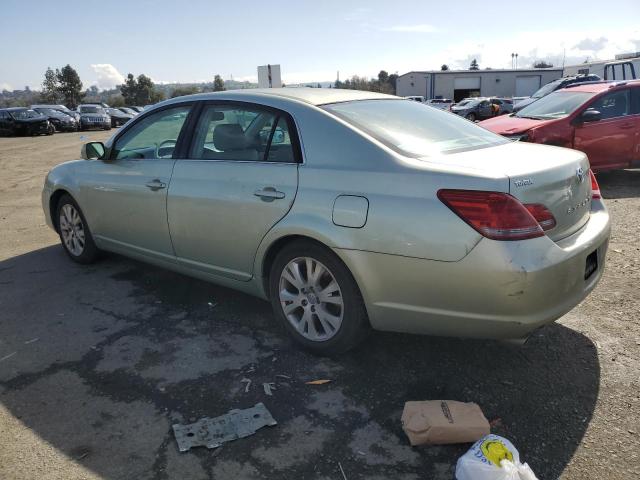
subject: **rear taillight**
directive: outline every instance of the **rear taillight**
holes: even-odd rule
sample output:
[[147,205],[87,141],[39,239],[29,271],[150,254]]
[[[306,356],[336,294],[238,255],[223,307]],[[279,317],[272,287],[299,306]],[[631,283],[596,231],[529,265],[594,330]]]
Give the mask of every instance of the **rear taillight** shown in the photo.
[[556,220],[552,213],[542,204],[524,204],[524,206],[534,218],[540,226],[544,231],[548,231],[556,226]]
[[600,188],[596,179],[595,175],[592,170],[589,170],[590,179],[591,181],[592,199],[601,199],[601,195]]
[[[496,192],[461,190],[439,190],[437,194],[439,199],[464,221],[481,234],[490,239],[507,241],[529,239],[544,236],[543,228],[529,210],[514,197],[506,193]],[[540,214],[543,221],[549,220],[537,209],[533,210]],[[547,211],[551,218],[554,217]],[[535,204],[530,207],[537,207]]]

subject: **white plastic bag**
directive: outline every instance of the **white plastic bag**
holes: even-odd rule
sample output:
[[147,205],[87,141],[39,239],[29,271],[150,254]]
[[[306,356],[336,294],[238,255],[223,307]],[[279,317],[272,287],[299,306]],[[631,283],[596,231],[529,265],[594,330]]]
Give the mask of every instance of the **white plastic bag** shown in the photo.
[[455,475],[457,480],[538,480],[529,465],[520,463],[519,451],[506,439],[496,435],[490,434],[477,441],[457,462]]

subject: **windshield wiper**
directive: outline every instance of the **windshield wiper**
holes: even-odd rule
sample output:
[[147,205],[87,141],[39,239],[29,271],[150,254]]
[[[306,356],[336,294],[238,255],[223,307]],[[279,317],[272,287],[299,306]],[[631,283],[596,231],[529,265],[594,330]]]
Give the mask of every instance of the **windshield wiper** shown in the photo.
[[515,116],[519,118],[524,118],[528,119],[541,120],[547,119],[546,117],[536,116],[532,116],[518,115],[516,112]]

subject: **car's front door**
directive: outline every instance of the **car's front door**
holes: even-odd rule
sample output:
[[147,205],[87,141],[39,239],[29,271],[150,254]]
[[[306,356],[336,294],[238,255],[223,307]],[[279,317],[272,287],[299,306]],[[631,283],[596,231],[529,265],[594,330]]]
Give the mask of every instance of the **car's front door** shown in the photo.
[[197,124],[193,132],[188,158],[176,160],[168,197],[168,216],[171,234],[178,261],[190,267],[212,274],[240,280],[249,280],[253,273],[253,263],[258,246],[265,235],[291,209],[297,189],[297,164],[301,159],[293,120],[283,112],[247,103],[203,103]]
[[166,205],[168,188],[174,164],[175,150],[192,105],[184,104],[157,111],[141,118],[116,138],[109,153],[109,159],[87,162],[83,184],[86,216],[95,237],[104,247],[173,261],[175,258],[168,227]]
[[592,102],[586,107],[599,111],[602,119],[596,121],[579,123],[575,127],[574,148],[587,154],[590,164],[594,169],[617,168],[628,166],[634,154],[636,137],[636,122],[630,111],[630,90],[626,88],[607,93]]

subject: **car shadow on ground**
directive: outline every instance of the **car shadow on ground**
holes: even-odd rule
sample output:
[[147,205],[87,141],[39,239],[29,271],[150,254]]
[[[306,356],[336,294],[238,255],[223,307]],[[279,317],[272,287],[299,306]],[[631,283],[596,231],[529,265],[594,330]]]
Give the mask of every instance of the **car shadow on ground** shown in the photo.
[[603,196],[605,200],[609,199],[628,198],[635,198],[640,196],[640,190],[638,187],[640,184],[640,168],[633,170],[615,170],[602,172],[597,174],[597,180]]
[[[493,425],[492,431],[510,439],[540,478],[557,478],[572,457],[592,417],[598,395],[600,369],[595,346],[583,334],[555,323],[535,333],[526,345],[519,347],[497,342],[424,337],[376,332],[356,351],[335,359],[318,358],[298,350],[274,321],[268,302],[113,255],[87,268],[70,262],[57,245],[0,262],[0,399],[0,406],[16,424],[8,434],[23,440],[7,442],[4,458],[17,462],[10,467],[28,472],[25,449],[30,449],[22,425],[34,436],[47,442],[67,458],[107,479],[134,478],[341,478],[339,462],[348,478],[453,479],[455,463],[470,445],[410,447],[401,429],[400,416],[406,400],[445,399],[477,402]],[[264,402],[279,424],[215,450],[200,448],[179,454],[169,426]],[[270,381],[276,386],[272,396],[266,395],[262,384]],[[310,386],[305,381],[329,378],[331,384]]]

